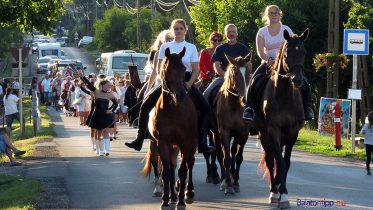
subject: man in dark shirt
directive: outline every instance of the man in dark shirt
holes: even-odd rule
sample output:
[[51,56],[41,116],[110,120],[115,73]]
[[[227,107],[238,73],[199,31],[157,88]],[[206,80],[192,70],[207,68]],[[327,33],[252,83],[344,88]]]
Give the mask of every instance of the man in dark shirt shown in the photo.
[[228,65],[228,61],[225,54],[233,58],[235,58],[239,56],[244,57],[250,52],[247,47],[241,43],[237,42],[236,38],[238,37],[237,27],[233,24],[227,24],[224,29],[225,35],[228,41],[221,45],[216,48],[212,57],[211,60],[213,62],[214,70],[218,76],[208,87],[203,94],[206,100],[209,101],[211,93],[214,89],[219,87],[223,84],[224,80],[224,74]]

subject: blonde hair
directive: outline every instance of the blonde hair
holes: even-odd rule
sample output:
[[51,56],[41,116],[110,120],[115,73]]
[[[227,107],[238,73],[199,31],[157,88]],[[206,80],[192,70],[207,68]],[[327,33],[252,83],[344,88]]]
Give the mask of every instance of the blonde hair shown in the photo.
[[262,18],[262,21],[266,24],[264,25],[269,25],[270,23],[269,15],[269,11],[271,8],[275,8],[278,13],[279,13],[280,17],[280,22],[281,24],[281,19],[283,15],[282,10],[278,7],[280,6],[274,5],[268,5],[265,9],[265,11],[261,14]]
[[183,19],[174,19],[171,23],[170,30],[172,31],[174,27],[176,24],[180,24],[183,25],[184,29],[185,27],[185,32],[187,32],[188,28],[188,27],[185,20]]
[[166,29],[168,30],[164,30],[160,32],[155,41],[152,47],[151,46],[151,50],[159,50],[162,44],[168,41],[166,40],[169,39],[173,39],[174,37],[171,31],[172,30]]

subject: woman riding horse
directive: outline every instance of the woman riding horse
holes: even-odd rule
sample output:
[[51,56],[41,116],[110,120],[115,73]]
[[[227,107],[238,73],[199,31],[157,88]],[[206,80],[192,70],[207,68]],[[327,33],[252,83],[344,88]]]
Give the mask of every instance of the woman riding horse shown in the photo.
[[[304,84],[303,79],[304,78],[303,67],[305,59],[306,51],[303,43],[307,38],[309,30],[307,28],[300,36],[294,35],[290,36],[286,29],[284,32],[285,41],[280,49],[274,64],[270,70],[270,79],[265,86],[260,97],[253,106],[256,113],[254,120],[255,125],[259,131],[259,136],[264,152],[261,163],[265,161],[270,177],[270,192],[269,201],[272,203],[279,203],[280,208],[288,208],[290,204],[287,196],[286,179],[290,164],[291,151],[297,139],[299,131],[304,126],[304,109],[302,103],[302,99],[301,88]],[[283,147],[285,149],[283,158]]]
[[[171,24],[171,30],[175,36],[174,41],[163,44],[160,49],[158,65],[160,65],[165,57],[165,51],[168,47],[172,53],[179,53],[185,46],[186,50],[185,56],[182,59],[183,63],[186,68],[187,75],[186,76],[185,88],[188,90],[188,94],[193,97],[200,115],[199,123],[198,152],[211,152],[216,149],[207,145],[207,134],[209,127],[210,108],[207,102],[203,97],[202,94],[193,84],[199,74],[198,67],[198,51],[194,45],[185,41],[185,37],[187,29],[187,23],[182,19],[176,19]],[[147,96],[147,98],[142,103],[139,119],[138,133],[136,139],[130,142],[126,142],[125,145],[138,151],[140,151],[145,137],[147,123],[149,118],[148,114],[155,105],[162,91],[160,86]]]

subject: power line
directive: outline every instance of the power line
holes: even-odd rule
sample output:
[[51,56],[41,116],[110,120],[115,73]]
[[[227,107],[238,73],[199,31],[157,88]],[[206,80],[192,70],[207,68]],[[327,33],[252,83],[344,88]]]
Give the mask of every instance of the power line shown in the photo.
[[160,3],[159,0],[155,0],[155,1],[160,9],[166,12],[170,12],[171,11],[175,8],[177,7],[180,2],[179,1],[174,3],[177,3],[172,6],[170,7],[172,8],[164,8],[168,6],[163,7],[165,6],[161,3],[165,3],[164,2]]

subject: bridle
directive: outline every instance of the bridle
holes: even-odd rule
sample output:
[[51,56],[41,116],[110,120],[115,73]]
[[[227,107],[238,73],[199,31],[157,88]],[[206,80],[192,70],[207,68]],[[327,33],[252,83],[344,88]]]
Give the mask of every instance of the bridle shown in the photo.
[[[287,73],[285,74],[280,74],[279,70],[275,72],[277,73],[279,77],[284,78],[289,78],[291,77],[291,73],[294,68],[299,67],[303,70],[304,69],[304,65],[302,64],[294,64],[289,67],[291,68],[285,68],[283,65],[284,71]],[[281,62],[284,63],[285,63],[283,59],[284,59],[284,52],[287,41],[286,41],[283,46],[282,49],[281,56],[282,54]],[[298,48],[298,47],[299,46],[295,47]]]

